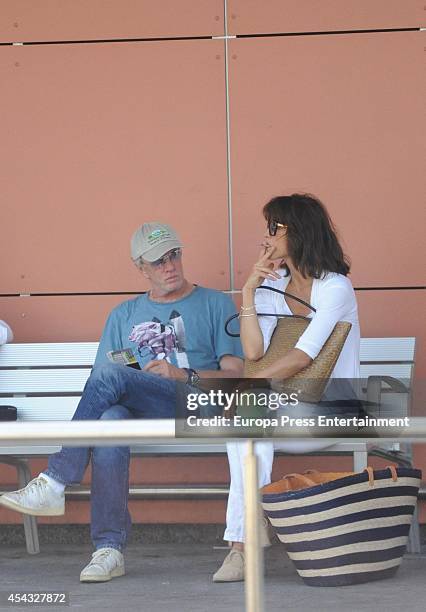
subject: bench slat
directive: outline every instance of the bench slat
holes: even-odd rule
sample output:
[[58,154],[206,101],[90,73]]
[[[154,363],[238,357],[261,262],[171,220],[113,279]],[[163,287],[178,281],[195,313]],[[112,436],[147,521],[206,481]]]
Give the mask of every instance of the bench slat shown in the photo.
[[6,367],[63,366],[91,366],[94,362],[99,342],[83,342],[81,343],[33,343],[9,344],[5,345],[0,348],[0,367]]
[[[4,394],[31,393],[81,393],[84,387],[86,381],[90,374],[90,369],[53,369],[41,370],[0,370],[0,393]],[[410,380],[412,369],[412,364],[371,364],[369,365],[361,365],[361,377],[366,378],[372,375],[381,375]]]
[[390,376],[408,381],[410,380],[413,367],[413,364],[361,364],[360,369],[361,374],[361,378],[368,378],[369,376],[376,375]]
[[[132,454],[171,454],[193,454],[226,453],[226,444],[222,443],[212,444],[194,444],[182,443],[171,439],[168,444],[154,444],[136,445],[131,447]],[[60,450],[60,446],[19,446],[0,448],[0,455],[17,455],[22,454],[26,455],[51,454]],[[350,452],[366,449],[366,442],[355,441],[341,442],[332,445],[326,448],[325,452]],[[277,453],[287,453],[280,448],[285,442],[278,440],[274,440],[274,447]]]
[[41,369],[31,370],[0,370],[0,393],[74,393],[81,393],[84,387],[86,381],[90,374],[90,368],[80,369],[51,369],[45,370]]
[[[15,406],[18,410],[18,420],[62,420],[66,421],[71,419],[77,407],[80,398],[78,396],[72,397],[26,397],[0,398],[0,405],[10,405]],[[370,415],[378,414],[383,415],[389,412],[390,416],[394,416],[407,413],[408,403],[408,396],[405,394],[386,393],[382,398],[382,403],[379,409],[369,408]]]
[[[98,346],[98,342],[71,342],[67,343],[23,343],[3,345],[0,349],[0,367],[69,366],[89,365],[93,364]],[[360,348],[361,361],[410,361],[414,360],[415,342],[414,336],[404,338],[362,338]]]
[[39,446],[35,447],[31,446],[19,446],[15,447],[2,447],[0,450],[0,459],[2,455],[10,455],[14,456],[23,455],[27,457],[32,455],[41,456],[46,456],[57,452],[61,450],[61,446]]
[[[131,454],[143,454],[148,455],[153,454],[157,455],[176,454],[207,454],[226,453],[226,448],[225,444],[191,444],[183,444],[172,442],[168,444],[150,444],[131,446]],[[36,455],[45,456],[59,451],[62,446],[18,446],[14,447],[0,447],[0,455],[22,455],[29,456]]]
[[22,397],[0,398],[0,405],[10,405],[15,406],[18,410],[18,420],[70,420],[74,414],[80,398],[79,396],[71,397],[60,397]]
[[[14,370],[0,370],[0,394],[6,394],[55,393],[81,393],[90,374],[90,368],[58,369]],[[410,380],[413,366],[409,364],[362,364],[361,369],[361,377],[366,378],[372,375],[381,375]]]
[[415,352],[415,337],[406,337],[398,338],[362,338],[360,345],[360,356],[361,362],[366,361],[413,361]]

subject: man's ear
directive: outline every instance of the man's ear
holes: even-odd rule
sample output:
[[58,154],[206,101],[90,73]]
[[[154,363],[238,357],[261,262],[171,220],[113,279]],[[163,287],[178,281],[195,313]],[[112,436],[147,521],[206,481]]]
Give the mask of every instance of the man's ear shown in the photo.
[[140,272],[144,275],[143,276],[149,280],[150,280],[150,276],[149,274],[143,265],[142,264],[139,268]]

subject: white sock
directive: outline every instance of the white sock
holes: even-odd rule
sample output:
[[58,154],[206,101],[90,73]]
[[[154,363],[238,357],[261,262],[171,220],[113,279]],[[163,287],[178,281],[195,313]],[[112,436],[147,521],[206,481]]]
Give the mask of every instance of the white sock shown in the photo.
[[56,493],[61,494],[64,492],[65,486],[64,484],[58,481],[46,474],[46,473],[43,472],[38,475],[41,476],[48,481],[49,485],[53,490]]

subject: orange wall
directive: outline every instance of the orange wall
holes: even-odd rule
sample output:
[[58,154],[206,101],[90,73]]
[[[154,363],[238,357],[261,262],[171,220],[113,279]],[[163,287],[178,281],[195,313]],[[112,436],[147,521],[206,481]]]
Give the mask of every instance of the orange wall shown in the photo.
[[[417,376],[426,376],[424,303],[423,229],[425,225],[422,170],[425,148],[422,136],[424,88],[421,59],[425,44],[425,31],[376,31],[424,26],[424,4],[417,0],[347,0],[323,0],[319,13],[313,0],[227,0],[228,34],[241,36],[228,41],[228,67],[222,38],[225,29],[223,0],[128,0],[91,0],[89,12],[86,0],[38,0],[36,11],[32,0],[2,0],[0,8],[0,43],[36,43],[32,45],[0,45],[0,80],[8,85],[2,91],[0,170],[2,201],[0,255],[0,318],[10,321],[18,341],[97,340],[109,310],[130,293],[147,288],[128,258],[129,235],[142,221],[158,219],[173,223],[185,242],[185,265],[189,279],[224,290],[239,290],[256,253],[264,229],[259,209],[274,194],[302,189],[319,195],[328,206],[351,260],[354,286],[372,291],[357,291],[363,336],[417,336]],[[416,463],[426,469],[426,447],[416,446]],[[291,469],[304,465],[304,458],[295,459]],[[226,67],[229,81],[229,109],[226,94]],[[227,109],[229,113],[229,146],[227,140]]]

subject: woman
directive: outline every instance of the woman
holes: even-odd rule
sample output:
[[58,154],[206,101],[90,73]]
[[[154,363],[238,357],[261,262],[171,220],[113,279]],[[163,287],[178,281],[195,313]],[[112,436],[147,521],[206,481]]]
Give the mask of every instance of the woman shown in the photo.
[[[359,352],[360,334],[355,294],[351,283],[347,277],[350,267],[337,238],[335,229],[326,210],[320,201],[311,195],[295,194],[274,198],[262,208],[267,227],[260,257],[253,267],[243,287],[240,317],[242,346],[246,359],[259,360],[267,350],[278,318],[257,316],[257,312],[306,316],[313,319],[294,347],[271,365],[260,371],[256,376],[260,378],[288,378],[306,368],[318,354],[338,321],[349,321],[352,326],[332,374],[332,378],[351,379],[359,378]],[[244,580],[244,516],[243,463],[246,444],[238,442],[227,444],[231,476],[231,483],[227,511],[227,525],[224,538],[232,543],[231,551],[212,579],[217,582]],[[262,487],[270,482],[273,458],[273,441],[255,444],[259,462],[259,483]],[[320,440],[310,442],[292,441],[279,443],[280,448],[288,452],[309,452],[330,445]],[[263,289],[256,290],[262,284],[293,294],[316,308],[315,314],[307,307],[278,293]]]

